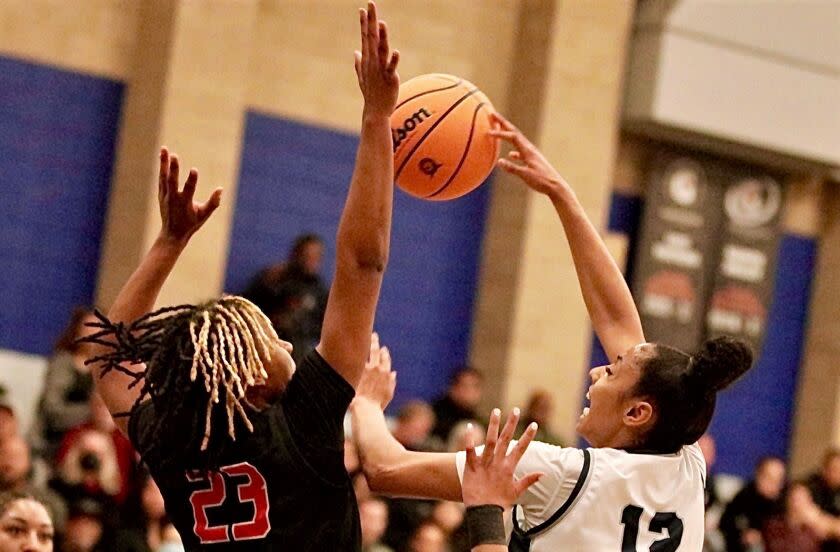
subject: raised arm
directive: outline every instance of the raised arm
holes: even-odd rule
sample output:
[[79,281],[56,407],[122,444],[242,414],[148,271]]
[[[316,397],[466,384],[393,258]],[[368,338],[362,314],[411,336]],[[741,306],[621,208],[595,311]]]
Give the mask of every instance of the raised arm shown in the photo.
[[494,114],[501,128],[490,133],[511,143],[515,149],[510,152],[510,159],[499,159],[498,167],[521,178],[529,187],[550,199],[561,220],[572,255],[583,297],[594,328],[610,360],[615,361],[617,356],[634,346],[645,341],[639,315],[629,289],[619,268],[570,186],[551,165],[537,148],[511,123],[499,115]]
[[388,260],[393,196],[393,157],[389,118],[395,106],[399,87],[399,78],[396,72],[399,54],[390,51],[386,23],[378,21],[375,6],[371,1],[367,10],[359,10],[363,50],[355,53],[355,67],[364,100],[361,135],[353,176],[337,234],[336,270],[326,309],[318,351],[337,372],[355,388],[363,370],[385,267]]
[[[170,156],[166,148],[162,148],[160,155],[160,165],[158,195],[162,225],[160,233],[141,263],[121,289],[107,315],[112,322],[128,324],[152,310],[160,290],[190,238],[207,220],[218,207],[221,199],[221,189],[216,189],[206,203],[198,204],[193,201],[198,178],[197,169],[191,169],[183,188],[179,191],[179,162],[175,155]],[[101,370],[95,365],[93,371],[96,388],[112,415],[130,411],[139,394],[141,386],[128,387],[132,380],[119,373],[112,373],[102,377]],[[108,347],[96,343],[92,352],[93,358],[108,351]],[[127,418],[119,417],[114,420],[124,433],[127,428]],[[143,365],[123,366],[125,370],[137,373],[143,370]]]

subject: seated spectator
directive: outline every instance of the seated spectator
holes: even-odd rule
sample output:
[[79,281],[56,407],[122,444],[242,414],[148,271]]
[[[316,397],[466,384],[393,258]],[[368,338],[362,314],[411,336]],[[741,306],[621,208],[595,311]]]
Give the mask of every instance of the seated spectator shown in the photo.
[[97,320],[88,309],[78,308],[73,311],[69,323],[56,343],[45,374],[43,391],[33,423],[31,438],[34,452],[48,462],[52,462],[65,432],[71,428],[87,421],[90,417],[89,400],[94,387],[89,367],[84,365],[91,345],[78,343],[77,339],[85,335],[89,330],[83,324]]
[[17,418],[15,414],[14,409],[9,399],[7,390],[4,386],[0,385],[0,442],[13,436],[18,435],[19,431],[19,427]]
[[387,506],[383,500],[375,497],[372,497],[359,502],[359,508],[362,537],[362,552],[393,552],[393,550],[380,541],[388,525],[388,511]]
[[54,525],[59,532],[63,529],[66,518],[66,507],[62,498],[44,487],[40,482],[35,481],[30,448],[24,439],[19,435],[15,435],[0,442],[0,492],[13,492],[34,494],[48,507]]
[[131,493],[135,475],[135,452],[129,440],[117,428],[104,402],[97,393],[93,393],[89,401],[91,415],[89,420],[69,430],[64,437],[56,455],[56,465],[63,465],[68,452],[74,448],[83,435],[93,432],[99,433],[110,438],[116,458],[117,467],[119,476],[119,489],[113,498],[118,505],[122,505]]
[[469,540],[465,523],[465,507],[461,502],[441,501],[434,506],[430,520],[443,530],[448,546],[446,548],[452,552],[464,550],[469,550]]
[[165,510],[164,500],[157,485],[151,477],[146,476],[141,493],[142,517],[138,526],[133,528],[124,526],[119,528],[101,544],[102,548],[112,552],[173,552],[179,550],[183,551],[183,545],[177,531],[169,520]]
[[806,486],[798,483],[791,486],[786,496],[784,513],[768,520],[762,532],[766,552],[820,552],[823,541],[829,538],[836,538],[840,532],[840,521],[822,512],[814,502]]
[[103,543],[106,535],[106,525],[104,520],[105,510],[99,502],[86,498],[81,498],[69,504],[69,513],[60,548],[60,552],[104,552],[108,550]]
[[483,378],[480,372],[474,368],[467,366],[459,369],[452,377],[446,394],[435,401],[432,406],[436,417],[436,424],[432,433],[440,439],[446,441],[453,427],[459,422],[465,420],[472,420],[478,418],[476,411],[481,399]]
[[720,529],[724,536],[728,552],[750,552],[763,545],[761,531],[768,520],[782,511],[781,495],[785,482],[785,465],[780,459],[773,457],[765,457],[757,464],[754,479],[743,488],[726,508],[720,522]]
[[258,273],[241,295],[256,304],[270,319],[280,337],[292,343],[294,359],[299,362],[319,341],[328,292],[320,275],[324,247],[322,238],[313,234],[305,234],[297,237],[287,262],[269,266]]
[[425,521],[419,525],[411,536],[406,550],[409,552],[448,552],[448,545],[445,532],[438,525],[431,521]]
[[444,448],[443,442],[435,436],[431,435],[431,431],[435,424],[435,414],[431,407],[423,401],[416,400],[408,402],[401,407],[397,415],[392,432],[394,436],[406,449],[421,452],[442,452]]
[[48,507],[36,495],[18,491],[5,491],[0,494],[0,552],[15,552],[19,551],[34,552],[52,552],[55,531]]
[[562,439],[550,429],[554,408],[554,403],[552,395],[546,390],[541,389],[532,392],[523,411],[516,435],[521,435],[524,431],[531,423],[536,422],[539,428],[534,439],[538,441],[559,446],[563,446]]
[[[820,472],[811,475],[805,483],[815,504],[826,514],[836,518],[840,517],[840,449],[830,449],[824,456]],[[823,552],[840,552],[840,539],[832,538],[825,541],[822,548]]]

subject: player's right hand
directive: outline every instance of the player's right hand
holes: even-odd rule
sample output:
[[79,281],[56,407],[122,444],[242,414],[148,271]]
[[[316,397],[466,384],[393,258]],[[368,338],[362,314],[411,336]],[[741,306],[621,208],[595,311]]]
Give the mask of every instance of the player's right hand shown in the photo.
[[396,372],[392,371],[391,357],[388,348],[380,346],[378,334],[373,333],[371,339],[370,354],[356,390],[356,397],[368,399],[377,404],[384,410],[393,398],[396,384]]
[[360,88],[365,99],[364,114],[390,117],[396,106],[400,82],[397,67],[399,60],[399,52],[390,50],[387,27],[384,21],[378,21],[376,5],[370,0],[367,9],[359,9],[362,50],[355,52],[355,68]]
[[166,147],[162,147],[160,154],[160,163],[158,197],[162,223],[161,236],[166,239],[175,242],[185,244],[194,233],[205,223],[220,204],[222,192],[222,188],[217,188],[205,203],[197,203],[193,201],[199,174],[195,168],[191,169],[182,190],[179,187],[179,162],[176,155],[170,155]]

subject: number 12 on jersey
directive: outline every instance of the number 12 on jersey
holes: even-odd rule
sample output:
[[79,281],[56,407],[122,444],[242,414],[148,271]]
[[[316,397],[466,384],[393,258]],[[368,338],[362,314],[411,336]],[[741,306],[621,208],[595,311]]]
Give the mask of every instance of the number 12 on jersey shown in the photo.
[[[649,552],[676,552],[682,540],[683,528],[683,521],[673,512],[657,512],[653,517],[649,525],[649,531],[656,533],[662,533],[663,529],[667,530],[668,534],[667,538],[654,541],[649,548]],[[624,527],[621,552],[637,552],[637,544],[640,520],[644,510],[640,507],[633,505],[629,505],[624,508],[621,518],[621,522]]]

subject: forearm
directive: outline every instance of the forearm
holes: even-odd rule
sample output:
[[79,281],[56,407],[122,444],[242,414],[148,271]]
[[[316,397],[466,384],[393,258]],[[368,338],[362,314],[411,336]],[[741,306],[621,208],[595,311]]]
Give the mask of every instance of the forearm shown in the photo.
[[598,335],[610,359],[614,361],[617,355],[623,353],[626,349],[644,341],[640,318],[632,296],[620,269],[571,188],[563,183],[549,196],[562,223],[569,244],[583,297],[595,331]]
[[355,168],[345,206],[339,224],[337,235],[337,263],[348,262],[355,268],[371,269],[381,273],[388,259],[393,195],[393,158],[389,120],[386,116],[363,114],[362,130]]
[[351,417],[353,438],[357,448],[361,465],[366,477],[375,480],[377,475],[384,472],[390,466],[396,465],[406,450],[393,436],[388,429],[384,414],[379,405],[364,397],[357,397],[351,405]]

